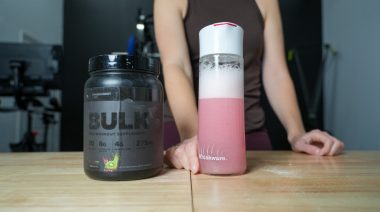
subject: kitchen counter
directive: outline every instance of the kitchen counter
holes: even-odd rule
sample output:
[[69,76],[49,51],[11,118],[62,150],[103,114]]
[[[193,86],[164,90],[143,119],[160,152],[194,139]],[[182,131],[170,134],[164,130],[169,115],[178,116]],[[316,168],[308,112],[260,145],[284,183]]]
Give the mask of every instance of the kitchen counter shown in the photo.
[[10,210],[15,211],[55,211],[71,209],[77,211],[81,210],[102,211],[207,211],[221,211],[286,210],[290,211],[299,210],[350,210],[354,211],[369,210],[380,211],[380,151],[368,151],[346,152],[342,155],[337,157],[321,157],[295,153],[289,151],[277,152],[252,151],[247,153],[248,165],[248,170],[245,175],[237,176],[225,176],[193,175],[184,170],[165,169],[158,177],[135,181],[98,181],[90,179],[83,172],[83,152],[37,153],[0,153],[0,211]]

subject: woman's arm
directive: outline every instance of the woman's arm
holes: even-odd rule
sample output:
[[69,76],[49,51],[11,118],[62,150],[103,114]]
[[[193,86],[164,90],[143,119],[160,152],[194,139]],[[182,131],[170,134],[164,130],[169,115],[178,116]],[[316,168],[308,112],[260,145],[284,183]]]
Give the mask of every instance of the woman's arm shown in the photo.
[[325,132],[317,130],[306,133],[301,119],[294,88],[293,83],[290,77],[285,59],[283,35],[279,8],[277,0],[267,0],[261,1],[261,7],[265,21],[264,37],[265,43],[263,67],[263,83],[270,103],[272,107],[287,131],[289,141],[293,150],[318,155],[335,155],[340,153],[343,149],[343,143]]
[[165,82],[165,88],[170,107],[176,123],[180,136],[182,142],[179,145],[169,148],[165,155],[165,161],[170,165],[180,168],[192,169],[194,173],[198,171],[197,142],[197,112],[196,101],[193,86],[192,69],[188,53],[188,48],[186,42],[183,21],[185,15],[187,4],[187,0],[179,0],[175,1],[165,0],[155,0],[154,5],[154,21],[156,37],[157,42],[163,67],[163,71]]

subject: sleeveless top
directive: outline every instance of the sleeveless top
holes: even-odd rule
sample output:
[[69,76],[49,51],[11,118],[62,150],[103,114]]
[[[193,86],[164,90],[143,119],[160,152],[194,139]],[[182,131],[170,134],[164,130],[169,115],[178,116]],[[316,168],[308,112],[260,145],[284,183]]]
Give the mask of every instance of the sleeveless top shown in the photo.
[[262,61],[264,42],[263,32],[264,30],[264,21],[257,4],[255,0],[188,0],[187,12],[184,21],[186,39],[189,50],[190,59],[193,71],[193,79],[196,99],[198,98],[199,54],[199,31],[206,26],[218,22],[232,22],[242,27],[244,31],[243,49],[244,67],[244,79],[245,127],[247,134],[263,127],[264,123],[264,112],[260,104],[261,74]]

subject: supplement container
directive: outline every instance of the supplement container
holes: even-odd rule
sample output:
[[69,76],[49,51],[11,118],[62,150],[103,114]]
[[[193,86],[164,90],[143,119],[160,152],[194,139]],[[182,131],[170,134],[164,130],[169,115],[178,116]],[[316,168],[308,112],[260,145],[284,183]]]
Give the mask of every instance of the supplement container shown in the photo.
[[239,26],[233,23],[227,22],[220,22],[205,27],[199,32],[200,44],[199,83],[198,118],[198,150],[201,173],[226,175],[231,174],[241,174],[245,172],[246,168],[245,136],[244,113],[244,73],[243,50],[243,29]]
[[117,54],[93,56],[89,61],[89,70],[90,78],[86,81],[84,91],[84,171],[91,178],[101,180],[131,180],[147,178],[156,175],[162,170],[163,164],[163,88],[161,83],[158,79],[159,71],[159,62],[153,59]]

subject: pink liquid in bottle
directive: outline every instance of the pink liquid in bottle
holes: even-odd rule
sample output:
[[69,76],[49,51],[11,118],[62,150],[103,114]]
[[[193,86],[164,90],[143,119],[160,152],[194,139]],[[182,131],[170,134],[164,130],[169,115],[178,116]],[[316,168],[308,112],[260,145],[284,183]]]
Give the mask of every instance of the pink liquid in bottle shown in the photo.
[[244,122],[244,100],[240,98],[207,98],[199,100],[199,129],[198,133],[199,139],[199,157],[201,165],[201,172],[211,174],[240,174],[244,173],[246,166],[245,141]]

